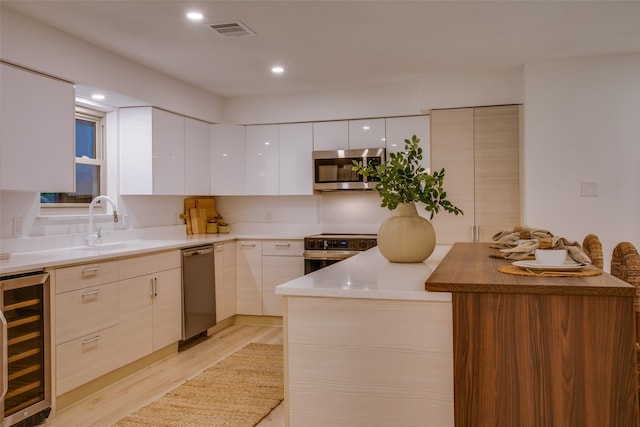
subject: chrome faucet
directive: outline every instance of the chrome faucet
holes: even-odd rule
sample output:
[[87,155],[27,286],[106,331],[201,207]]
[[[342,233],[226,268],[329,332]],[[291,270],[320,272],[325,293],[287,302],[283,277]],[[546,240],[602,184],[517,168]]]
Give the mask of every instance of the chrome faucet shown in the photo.
[[88,247],[92,247],[95,246],[96,242],[100,240],[101,236],[100,231],[96,232],[95,230],[94,217],[93,213],[95,204],[99,201],[104,200],[110,203],[113,209],[113,219],[114,223],[118,223],[118,217],[117,208],[115,204],[109,197],[104,195],[101,195],[94,198],[91,202],[89,208],[89,215],[88,232],[86,238]]

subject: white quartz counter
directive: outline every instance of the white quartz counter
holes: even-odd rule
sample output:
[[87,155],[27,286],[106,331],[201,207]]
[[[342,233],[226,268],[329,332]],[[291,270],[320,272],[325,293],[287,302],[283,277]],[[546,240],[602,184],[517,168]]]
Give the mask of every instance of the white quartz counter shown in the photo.
[[438,245],[432,255],[422,263],[392,263],[385,259],[376,247],[355,256],[312,273],[285,283],[276,287],[276,294],[287,296],[330,297],[425,301],[451,301],[451,293],[445,292],[431,292],[425,291],[425,282],[451,247],[450,245]]
[[134,239],[103,243],[99,243],[94,247],[80,246],[12,253],[9,259],[0,261],[0,274],[4,275],[18,273],[47,268],[52,268],[66,265],[96,261],[104,259],[136,255],[153,252],[184,248],[206,244],[238,239],[302,239],[304,236],[278,235],[244,235],[234,234],[186,235],[164,239]]

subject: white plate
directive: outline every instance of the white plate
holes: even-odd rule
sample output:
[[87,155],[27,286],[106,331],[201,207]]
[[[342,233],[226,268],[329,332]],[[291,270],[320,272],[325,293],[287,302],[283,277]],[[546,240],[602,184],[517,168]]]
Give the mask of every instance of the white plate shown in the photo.
[[566,263],[563,265],[542,265],[535,261],[516,261],[512,263],[512,264],[521,268],[533,270],[554,271],[567,271],[580,270],[586,268],[587,264],[573,262],[571,263]]

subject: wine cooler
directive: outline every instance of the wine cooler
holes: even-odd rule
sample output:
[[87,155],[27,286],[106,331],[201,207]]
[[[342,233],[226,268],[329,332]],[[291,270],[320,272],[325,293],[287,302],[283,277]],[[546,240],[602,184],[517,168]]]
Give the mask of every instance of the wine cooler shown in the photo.
[[1,383],[2,391],[0,405],[2,412],[0,426],[16,426],[25,427],[38,425],[45,421],[50,412],[51,398],[50,373],[49,274],[42,271],[38,271],[19,275],[0,277],[0,311],[2,350]]

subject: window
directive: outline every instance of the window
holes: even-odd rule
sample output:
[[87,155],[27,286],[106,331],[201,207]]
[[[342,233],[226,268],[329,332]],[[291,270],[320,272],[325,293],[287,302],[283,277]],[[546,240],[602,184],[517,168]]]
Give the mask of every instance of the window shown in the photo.
[[104,135],[104,113],[77,106],[75,120],[75,169],[76,191],[72,193],[40,193],[41,207],[79,207],[88,206],[92,199],[101,194],[106,194],[105,182],[106,165],[105,163],[103,133]]

